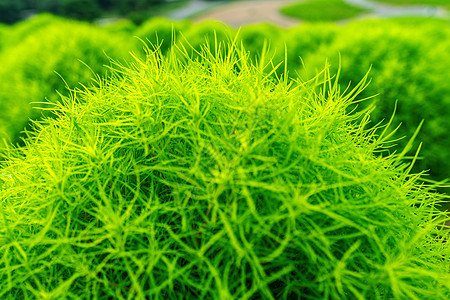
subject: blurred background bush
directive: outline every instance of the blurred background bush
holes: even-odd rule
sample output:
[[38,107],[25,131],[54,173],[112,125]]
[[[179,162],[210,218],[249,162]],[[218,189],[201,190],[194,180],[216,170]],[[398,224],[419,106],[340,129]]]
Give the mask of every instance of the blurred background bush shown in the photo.
[[449,120],[450,108],[450,85],[448,81],[450,77],[450,29],[444,21],[424,22],[408,27],[391,20],[373,21],[356,22],[337,29],[332,43],[320,45],[303,57],[307,69],[298,68],[298,72],[305,78],[312,77],[315,71],[324,67],[324,57],[328,59],[336,73],[339,66],[339,55],[341,59],[341,83],[344,89],[350,81],[354,85],[362,78],[369,68],[371,68],[370,77],[372,81],[361,96],[366,97],[378,95],[371,100],[360,103],[360,107],[364,108],[373,103],[377,107],[371,115],[374,123],[384,120],[388,120],[394,109],[396,101],[398,101],[394,127],[403,123],[394,138],[401,138],[391,150],[399,152],[404,148],[423,119],[424,124],[414,145],[414,151],[422,141],[421,159],[417,161],[415,171],[432,170],[435,179],[443,179],[450,176],[450,159],[449,155],[450,145],[450,124]]
[[[67,93],[66,83],[73,88],[83,85],[89,86],[93,74],[105,74],[105,65],[110,65],[110,59],[123,60],[129,57],[129,51],[135,47],[136,40],[125,34],[110,34],[107,30],[87,24],[55,18],[44,14],[24,23],[20,23],[10,31],[11,39],[5,39],[3,47],[5,50],[0,53],[1,68],[0,73],[0,135],[12,141],[17,141],[21,130],[27,125],[29,118],[35,119],[40,117],[41,111],[31,109],[35,106],[42,106],[41,102],[55,102],[59,100],[57,91],[63,94]],[[29,27],[28,22],[40,26],[31,26],[32,30],[23,30]]]

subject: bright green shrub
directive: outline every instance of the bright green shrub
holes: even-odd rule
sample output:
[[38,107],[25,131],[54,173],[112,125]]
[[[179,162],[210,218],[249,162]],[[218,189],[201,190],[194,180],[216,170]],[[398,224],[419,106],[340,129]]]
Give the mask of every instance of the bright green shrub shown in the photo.
[[32,112],[31,107],[38,104],[29,105],[33,102],[56,101],[59,97],[56,92],[66,93],[65,81],[70,87],[75,87],[79,82],[86,85],[90,85],[90,79],[94,73],[101,73],[105,70],[104,65],[109,63],[109,56],[120,61],[128,56],[128,52],[133,49],[133,38],[116,34],[114,36],[100,29],[90,25],[73,22],[66,22],[63,27],[60,23],[49,25],[26,38],[23,42],[2,52],[0,56],[0,73],[0,133],[1,138],[8,138],[15,142],[19,131],[23,129],[30,117],[35,118],[39,116],[37,111]]
[[[358,22],[352,25],[342,27],[331,45],[327,45],[318,49],[315,53],[305,58],[305,62],[310,68],[309,72],[310,76],[314,75],[315,70],[322,68],[324,64],[324,57],[328,57],[335,71],[339,66],[339,53],[341,57],[341,84],[346,85],[351,81],[354,85],[366,73],[368,68],[372,66],[371,75],[372,83],[362,95],[367,97],[379,94],[374,100],[366,102],[375,104],[376,108],[371,114],[375,122],[385,119],[389,119],[398,100],[396,123],[402,123],[397,135],[398,138],[411,135],[424,118],[424,123],[415,145],[423,142],[421,153],[422,159],[417,162],[417,170],[429,169],[433,179],[440,180],[450,177],[450,137],[448,133],[450,129],[449,115],[450,107],[450,85],[447,80],[450,76],[450,57],[447,52],[450,47],[450,28],[446,27],[431,25],[416,26],[412,28],[398,25],[394,22]],[[409,139],[398,140],[398,147],[394,147],[391,151],[401,151]]]
[[144,23],[135,31],[135,35],[141,39],[155,46],[160,45],[161,52],[165,53],[171,46],[174,39],[180,38],[180,32],[185,30],[193,25],[188,21],[171,21],[165,18],[157,17],[150,19]]
[[[439,25],[447,28],[450,24],[450,20],[445,18],[425,17],[407,17],[404,16],[400,17],[391,18],[387,21],[391,22],[395,22],[395,24],[402,25],[414,26],[419,25],[422,27],[421,30],[431,29],[432,32],[440,34],[439,33],[443,31],[441,31],[433,29],[433,25]],[[373,20],[365,20],[362,24],[372,24],[376,25],[381,21],[375,19]]]
[[[275,26],[269,24],[248,25],[240,29],[239,37],[247,49],[258,56],[266,43],[271,47],[267,59],[272,58],[275,65],[282,63],[286,60],[288,68],[291,77],[297,77],[296,71],[302,67],[302,57],[306,57],[311,54],[317,51],[318,48],[332,44],[339,29],[339,28],[331,24],[303,24],[300,26],[282,30]],[[284,72],[284,68],[278,68],[277,72],[280,76]]]
[[325,71],[323,88],[314,82],[293,85],[288,81],[273,81],[260,67],[250,64],[245,50],[228,49],[228,57],[215,57],[207,51],[183,62],[171,53],[166,57],[153,53],[130,69],[123,68],[93,89],[75,93],[54,106],[56,117],[36,124],[37,130],[22,149],[11,149],[2,165],[0,197],[0,298],[70,298],[93,299],[124,298],[147,299],[358,299],[448,299],[450,295],[449,254],[449,230],[438,229],[435,219],[444,214],[433,209],[440,196],[428,192],[417,184],[417,176],[409,175],[400,155],[383,157],[374,155],[388,140],[382,133],[378,136],[353,116],[345,114],[346,107],[353,99],[340,93],[336,84]]

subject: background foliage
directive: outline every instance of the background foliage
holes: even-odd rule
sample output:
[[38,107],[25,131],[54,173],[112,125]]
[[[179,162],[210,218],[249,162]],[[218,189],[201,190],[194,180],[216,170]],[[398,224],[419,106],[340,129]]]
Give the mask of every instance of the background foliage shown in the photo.
[[[371,103],[377,106],[371,114],[375,123],[388,118],[393,111],[397,100],[396,125],[402,123],[396,137],[410,137],[423,119],[425,121],[415,144],[415,149],[423,142],[421,153],[422,159],[418,161],[416,171],[430,169],[434,179],[442,179],[450,177],[450,136],[446,133],[450,131],[449,115],[450,111],[450,84],[444,79],[450,77],[450,57],[446,49],[450,49],[450,29],[445,22],[435,22],[427,21],[409,28],[394,21],[379,21],[357,22],[339,29],[332,43],[316,48],[314,52],[303,57],[308,70],[299,70],[300,76],[312,76],[315,70],[322,68],[326,56],[336,72],[340,64],[342,70],[341,77],[344,85],[350,82],[354,84],[371,68],[370,75],[372,82],[362,95],[367,96],[378,95],[372,100],[361,104],[362,109]],[[397,146],[390,151],[398,151],[408,143],[408,138],[403,138],[397,142]]]
[[28,122],[29,118],[35,119],[42,115],[40,111],[31,107],[46,106],[38,103],[53,101],[58,101],[59,96],[57,92],[67,94],[67,87],[81,87],[78,83],[88,85],[95,74],[105,74],[106,69],[104,66],[110,64],[110,58],[120,60],[126,59],[135,42],[131,37],[121,34],[110,35],[107,31],[85,24],[62,20],[57,18],[53,20],[48,15],[41,18],[29,20],[30,24],[18,24],[12,31],[12,38],[3,40],[6,50],[0,53],[0,60],[2,64],[0,71],[0,129],[2,137],[16,142],[20,132]]

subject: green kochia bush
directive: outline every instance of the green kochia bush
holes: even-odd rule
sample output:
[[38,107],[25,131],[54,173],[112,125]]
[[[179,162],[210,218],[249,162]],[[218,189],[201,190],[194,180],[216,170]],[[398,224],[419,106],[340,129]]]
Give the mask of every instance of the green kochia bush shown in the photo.
[[24,128],[30,118],[38,118],[38,112],[31,109],[35,105],[30,102],[44,102],[47,98],[55,102],[59,97],[56,91],[66,93],[66,84],[73,88],[79,83],[90,85],[90,80],[94,73],[100,73],[105,71],[104,65],[109,63],[110,57],[119,60],[126,59],[136,43],[131,36],[117,34],[113,36],[106,31],[87,24],[68,21],[57,21],[38,30],[33,34],[27,37],[21,42],[4,50],[0,55],[0,62],[2,66],[0,70],[0,128],[0,138],[6,138],[13,141],[17,139],[18,132]]
[[[150,51],[146,60],[136,62],[136,67],[120,68],[94,88],[74,93],[53,106],[56,117],[35,123],[36,129],[24,148],[10,149],[0,171],[0,298],[74,298],[93,299],[124,298],[244,299],[347,298],[447,299],[450,295],[449,254],[448,231],[440,229],[436,220],[444,215],[433,207],[441,199],[417,184],[417,175],[408,175],[408,164],[402,160],[402,153],[385,157],[373,155],[389,140],[388,131],[365,128],[368,119],[346,114],[346,107],[354,99],[341,93],[327,71],[308,83],[274,80],[263,71],[263,64],[252,65],[246,51],[230,47],[225,58],[204,48],[200,56],[190,59],[187,50],[175,55],[173,50],[165,56]],[[358,94],[365,83],[361,84],[351,95]]]

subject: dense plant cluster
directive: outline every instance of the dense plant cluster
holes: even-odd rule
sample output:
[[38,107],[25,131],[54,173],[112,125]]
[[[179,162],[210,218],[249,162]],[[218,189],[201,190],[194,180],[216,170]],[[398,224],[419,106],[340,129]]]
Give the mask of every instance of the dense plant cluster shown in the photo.
[[52,106],[55,117],[35,123],[24,148],[12,148],[4,154],[0,179],[0,297],[8,299],[31,298],[107,299],[111,298],[258,299],[328,298],[371,299],[389,298],[406,299],[447,299],[450,295],[449,257],[448,230],[441,229],[438,219],[445,216],[434,207],[442,198],[417,181],[419,176],[412,174],[404,152],[384,157],[376,155],[390,140],[388,127],[368,128],[369,114],[347,114],[347,108],[366,85],[364,81],[344,94],[327,69],[308,82],[273,76],[273,69],[262,61],[252,63],[248,52],[234,44],[205,46],[193,58],[188,47],[170,50],[166,55],[152,51],[129,67],[116,66],[114,72],[89,89],[77,90]]

